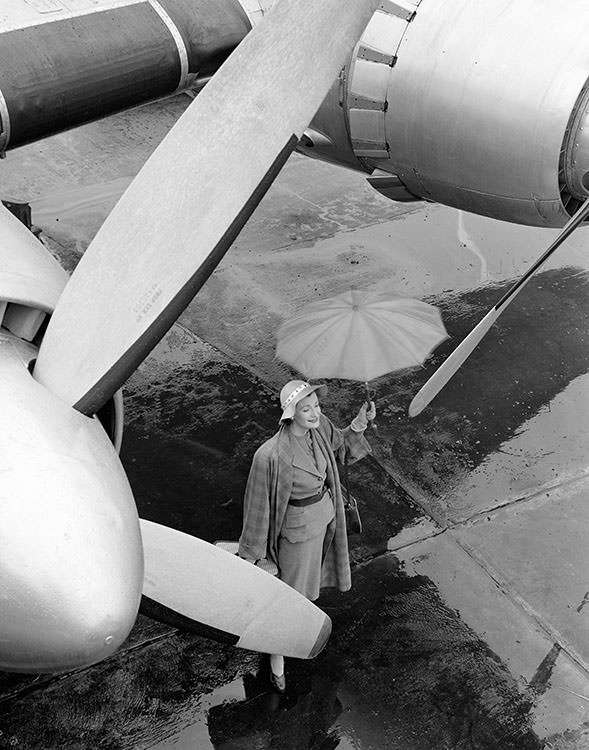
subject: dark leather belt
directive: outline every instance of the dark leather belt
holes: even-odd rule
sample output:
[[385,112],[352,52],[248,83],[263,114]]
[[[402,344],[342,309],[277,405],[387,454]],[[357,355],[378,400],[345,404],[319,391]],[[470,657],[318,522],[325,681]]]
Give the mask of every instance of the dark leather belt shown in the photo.
[[295,499],[290,499],[288,504],[298,507],[302,507],[310,505],[315,503],[321,500],[323,496],[328,489],[325,485],[319,492],[311,496],[305,498]]

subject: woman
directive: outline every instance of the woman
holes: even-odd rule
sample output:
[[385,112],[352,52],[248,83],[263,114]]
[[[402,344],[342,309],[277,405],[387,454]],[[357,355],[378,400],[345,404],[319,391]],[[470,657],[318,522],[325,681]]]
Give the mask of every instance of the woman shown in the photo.
[[[349,427],[340,430],[321,412],[318,397],[326,392],[326,386],[310,384],[301,380],[292,380],[280,392],[282,413],[278,432],[259,447],[254,456],[245,493],[243,528],[239,543],[239,555],[253,563],[266,556],[277,565],[280,578],[312,601],[318,597],[322,587],[333,586],[344,592],[351,588],[351,579],[343,499],[335,457],[351,463],[370,453],[371,449],[363,434],[368,424],[376,415],[374,403],[363,405]],[[273,653],[270,657],[270,680],[274,689],[281,693],[285,691],[284,656]]]

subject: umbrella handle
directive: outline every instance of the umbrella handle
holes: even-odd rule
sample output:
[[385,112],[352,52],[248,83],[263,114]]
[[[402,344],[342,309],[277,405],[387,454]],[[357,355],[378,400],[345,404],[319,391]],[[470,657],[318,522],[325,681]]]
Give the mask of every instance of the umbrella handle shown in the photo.
[[[373,394],[371,394],[367,380],[364,384],[365,388],[365,395],[367,407],[368,411],[370,409],[373,398],[372,399]],[[372,430],[376,433],[378,432],[377,425],[375,424],[375,420],[369,420],[368,424]]]
[[367,380],[364,384],[366,397],[366,402],[369,409],[370,407],[371,399],[371,395],[369,387]]

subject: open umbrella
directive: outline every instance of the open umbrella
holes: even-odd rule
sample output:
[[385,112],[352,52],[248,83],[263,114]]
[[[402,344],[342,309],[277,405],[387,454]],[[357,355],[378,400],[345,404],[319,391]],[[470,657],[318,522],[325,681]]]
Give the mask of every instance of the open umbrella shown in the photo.
[[281,325],[277,332],[276,356],[309,378],[337,378],[361,381],[367,384],[371,380],[387,373],[422,364],[439,344],[448,337],[438,308],[422,301],[381,292],[351,290],[342,294],[307,304],[298,313]]
[[[309,378],[339,378],[365,382],[367,403],[371,400],[368,381],[390,372],[421,365],[438,345],[448,337],[438,308],[422,301],[380,292],[351,290],[342,294],[307,304],[294,316],[280,326],[277,332],[276,356]],[[344,461],[345,509],[355,521],[355,531],[361,531],[362,526],[355,499],[350,495],[346,460]]]

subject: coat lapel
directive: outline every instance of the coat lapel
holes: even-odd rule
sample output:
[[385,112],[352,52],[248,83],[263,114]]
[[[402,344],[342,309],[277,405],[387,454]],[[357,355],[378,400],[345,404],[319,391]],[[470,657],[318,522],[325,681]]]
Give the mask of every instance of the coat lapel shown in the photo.
[[[292,451],[292,465],[321,478],[324,476],[324,471],[317,465],[316,460],[318,451],[314,440],[313,444],[315,459],[307,452],[302,447],[299,440],[291,433],[290,440]],[[325,460],[319,452],[324,467],[325,469]]]

